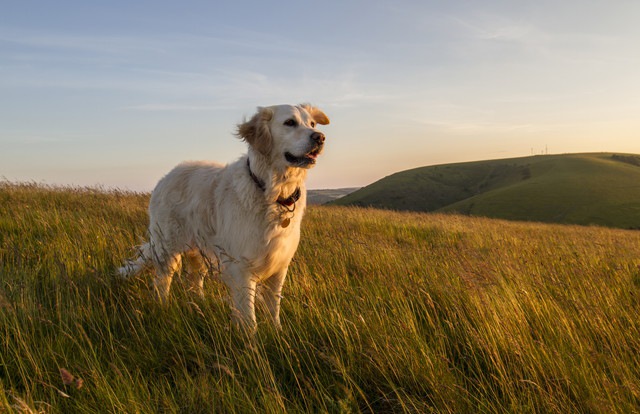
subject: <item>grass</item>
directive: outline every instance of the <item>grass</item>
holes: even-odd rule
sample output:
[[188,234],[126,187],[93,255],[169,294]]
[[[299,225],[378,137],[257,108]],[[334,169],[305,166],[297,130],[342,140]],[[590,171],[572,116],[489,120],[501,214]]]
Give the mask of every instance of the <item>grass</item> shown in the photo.
[[413,169],[394,174],[334,202],[339,205],[355,205],[400,210],[444,212],[505,219],[573,224],[592,224],[622,228],[640,228],[640,156],[595,153],[591,154],[572,154],[540,156],[443,165]]
[[[60,189],[4,183],[0,185],[0,412],[154,413],[159,412],[336,412],[627,413],[640,411],[640,232],[601,228],[520,223],[451,215],[394,212],[340,207],[310,207],[304,222],[302,241],[285,286],[281,333],[263,321],[255,338],[248,340],[231,328],[223,285],[207,279],[205,300],[190,296],[177,281],[171,301],[163,307],[151,298],[148,275],[122,284],[112,277],[115,269],[145,235],[147,195],[79,189]],[[83,381],[70,380],[60,369]]]

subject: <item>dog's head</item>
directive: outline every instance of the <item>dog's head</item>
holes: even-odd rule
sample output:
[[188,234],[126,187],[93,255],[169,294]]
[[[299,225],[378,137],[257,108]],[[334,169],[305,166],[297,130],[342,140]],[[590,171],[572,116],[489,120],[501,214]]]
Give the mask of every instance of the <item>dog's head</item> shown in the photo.
[[330,122],[328,117],[319,109],[307,104],[297,106],[287,105],[282,105],[259,108],[257,112],[250,120],[238,125],[237,135],[244,140],[256,151],[269,159],[272,164],[287,167],[310,168],[315,164],[318,156],[323,150],[325,135],[316,129],[317,125],[326,125]]

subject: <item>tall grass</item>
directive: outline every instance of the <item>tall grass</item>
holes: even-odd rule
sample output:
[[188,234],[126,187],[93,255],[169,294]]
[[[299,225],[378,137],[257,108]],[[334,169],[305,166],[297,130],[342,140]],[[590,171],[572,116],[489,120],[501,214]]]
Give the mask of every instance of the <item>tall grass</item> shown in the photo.
[[[147,195],[120,192],[102,192],[89,189],[60,189],[4,183],[0,185],[0,411],[97,413],[212,412],[506,412],[557,413],[579,412],[624,413],[640,411],[640,232],[596,228],[519,223],[445,215],[410,214],[335,207],[310,207],[304,222],[302,241],[285,286],[281,332],[276,332],[261,314],[258,334],[250,340],[231,327],[225,289],[220,282],[206,280],[204,301],[191,295],[176,282],[168,305],[156,304],[149,291],[149,275],[122,284],[113,277],[114,271],[145,236]],[[61,368],[83,381],[66,381]]]

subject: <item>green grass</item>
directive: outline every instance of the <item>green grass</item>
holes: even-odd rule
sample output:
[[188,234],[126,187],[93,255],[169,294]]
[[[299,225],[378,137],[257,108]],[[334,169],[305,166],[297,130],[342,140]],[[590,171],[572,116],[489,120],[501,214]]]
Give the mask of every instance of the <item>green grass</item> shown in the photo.
[[338,205],[356,205],[397,210],[451,212],[469,215],[507,219],[572,224],[593,224],[623,228],[640,228],[640,156],[604,154],[567,154],[486,161],[425,167],[396,173],[334,202]]
[[[56,189],[0,183],[0,411],[67,413],[265,412],[618,413],[640,412],[640,233],[627,230],[523,223],[450,215],[394,212],[340,207],[311,207],[304,221],[302,241],[285,286],[281,332],[276,332],[261,314],[257,336],[249,340],[231,327],[223,285],[207,279],[205,301],[189,295],[177,280],[168,305],[156,304],[149,291],[149,275],[124,283],[112,278],[115,269],[145,235],[147,195],[75,189]],[[62,383],[61,367],[83,380],[82,387]]]

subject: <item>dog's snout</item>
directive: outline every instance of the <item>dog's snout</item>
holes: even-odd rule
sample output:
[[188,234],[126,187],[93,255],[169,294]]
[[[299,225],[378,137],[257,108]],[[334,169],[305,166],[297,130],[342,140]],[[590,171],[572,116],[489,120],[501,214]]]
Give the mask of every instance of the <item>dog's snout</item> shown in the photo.
[[311,135],[311,139],[317,143],[322,144],[323,144],[325,140],[325,136],[323,133],[319,132],[313,132]]

